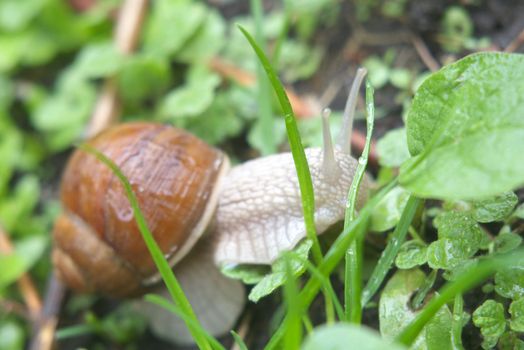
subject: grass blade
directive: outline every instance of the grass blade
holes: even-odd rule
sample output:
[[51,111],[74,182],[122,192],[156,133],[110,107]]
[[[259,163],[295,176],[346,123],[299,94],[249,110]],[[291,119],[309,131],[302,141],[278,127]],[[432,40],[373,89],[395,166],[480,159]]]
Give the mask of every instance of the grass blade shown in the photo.
[[322,260],[322,254],[315,227],[314,216],[314,208],[315,204],[313,188],[310,171],[302,144],[292,108],[283,86],[272,67],[267,57],[251,35],[239,24],[239,28],[251,45],[259,59],[276,94],[284,114],[285,123],[289,142],[298,178],[302,202],[307,237],[313,241],[312,252],[314,260],[318,265]]
[[239,334],[238,334],[234,331],[232,331],[230,332],[233,337],[235,342],[238,346],[240,350],[248,350],[247,346],[242,339]]
[[392,265],[399,250],[406,237],[409,228],[417,210],[422,200],[413,196],[410,196],[403,211],[399,221],[388,244],[382,254],[362,294],[362,306],[365,306],[373,297],[376,292],[379,288]]
[[147,225],[147,223],[140,209],[138,201],[128,180],[115,163],[99,151],[88,144],[81,144],[79,148],[93,155],[100,161],[110,168],[117,177],[121,183],[132,208],[137,225],[144,241],[158,269],[171,296],[182,312],[187,318],[192,320],[192,323],[185,322],[188,328],[198,345],[201,349],[212,349],[204,335],[205,331],[199,322],[179,283],[164,256],[153,237]]
[[498,270],[506,268],[515,264],[522,260],[524,256],[524,249],[522,249],[503,255],[488,258],[479,262],[479,264],[463,272],[453,281],[448,283],[440,289],[439,295],[431,299],[427,305],[405,329],[397,336],[396,341],[410,347],[425,325],[429,322],[442,306],[452,300],[456,295],[461,294],[474,287],[486,279]]
[[286,321],[285,319],[286,336],[284,340],[284,348],[292,350],[299,349],[302,339],[302,327],[301,322],[303,311],[304,311],[298,296],[298,287],[291,268],[290,257],[286,254],[284,259],[286,270],[286,282],[284,285],[284,301],[287,306]]
[[[345,274],[345,312],[346,320],[360,325],[362,315],[361,295],[362,291],[363,247],[363,236],[357,238],[349,248],[346,253]],[[354,178],[349,189],[347,206],[345,215],[344,228],[351,222],[355,220],[356,210],[356,202],[361,183],[367,166],[374,123],[374,91],[369,80],[366,80],[366,123],[367,127],[366,142],[356,170]]]

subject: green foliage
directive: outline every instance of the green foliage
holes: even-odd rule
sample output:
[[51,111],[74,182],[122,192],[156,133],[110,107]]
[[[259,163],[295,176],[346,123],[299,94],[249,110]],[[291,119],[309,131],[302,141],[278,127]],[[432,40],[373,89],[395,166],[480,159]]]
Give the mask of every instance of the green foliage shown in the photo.
[[506,329],[506,323],[504,313],[504,309],[502,304],[490,299],[484,302],[481,306],[477,308],[473,314],[473,323],[480,328],[484,340],[481,346],[485,349],[490,349],[494,347]]
[[427,253],[428,264],[433,268],[452,269],[463,263],[467,259],[473,256],[480,248],[484,239],[484,234],[476,222],[467,214],[460,212],[452,211],[450,212],[444,212],[437,217],[434,223],[438,231],[438,240],[432,243],[428,246]]
[[400,184],[419,196],[446,199],[466,199],[487,197],[511,190],[521,185],[524,177],[524,162],[515,162],[524,150],[524,119],[520,117],[524,112],[524,104],[522,98],[524,94],[524,56],[516,54],[482,53],[469,56],[440,70],[427,78],[417,92],[408,116],[407,125],[408,146],[413,157],[403,164],[401,169]]
[[378,204],[371,217],[370,229],[377,232],[381,232],[386,231],[396,226],[401,216],[401,214],[409,198],[409,193],[401,187],[396,187],[386,195]]
[[509,326],[513,331],[520,332],[524,332],[524,299],[523,298],[516,300],[511,303],[509,309],[509,313],[511,314],[511,318]]
[[423,264],[427,263],[427,246],[422,242],[416,240],[412,240],[404,243],[401,247],[395,260],[396,266],[400,269],[410,269]]
[[398,167],[410,157],[409,151],[407,145],[406,128],[398,128],[387,132],[377,143],[377,151],[379,158],[380,165],[387,167]]
[[489,198],[473,202],[473,218],[478,222],[484,223],[498,221],[502,221],[508,217],[513,211],[518,201],[518,197],[512,192],[507,192],[502,194]]
[[2,320],[0,323],[0,348],[7,350],[20,350],[24,349],[24,332],[21,326],[17,322],[9,320]]
[[495,276],[495,291],[500,295],[504,297],[509,299],[516,300],[524,296],[524,268],[521,266],[512,266],[506,270],[497,272]]
[[[411,270],[400,270],[390,279],[381,294],[379,306],[379,317],[381,334],[387,339],[394,339],[403,329],[407,325],[415,318],[419,311],[412,309],[410,305],[410,299],[417,289],[421,288],[426,277],[424,273],[417,269]],[[450,310],[444,305],[427,324],[415,341],[412,348],[415,349],[451,349],[451,324],[452,316]]]
[[315,350],[319,349],[342,350],[347,349],[349,344],[358,344],[359,349],[364,350],[389,349],[394,350],[407,349],[399,344],[389,342],[380,337],[376,332],[366,327],[342,323],[337,323],[332,325],[327,325],[316,328],[314,332],[307,338],[301,350]]
[[270,294],[285,283],[290,273],[294,277],[299,277],[305,270],[304,261],[308,260],[309,251],[311,250],[312,244],[311,240],[306,239],[296,247],[293,251],[296,255],[292,256],[287,255],[279,258],[271,265],[271,273],[265,275],[254,287],[251,291],[248,297],[251,301],[256,302],[260,300],[261,298]]

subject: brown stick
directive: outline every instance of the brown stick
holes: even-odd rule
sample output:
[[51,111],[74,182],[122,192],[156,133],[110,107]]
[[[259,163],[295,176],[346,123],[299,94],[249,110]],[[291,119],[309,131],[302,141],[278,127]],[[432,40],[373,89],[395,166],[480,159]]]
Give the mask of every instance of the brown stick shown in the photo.
[[433,56],[424,41],[417,35],[411,33],[411,41],[414,47],[422,61],[430,71],[434,72],[440,69],[441,65]]
[[[24,273],[17,282],[18,286],[28,310],[30,316],[33,321],[37,319],[41,312],[42,308],[42,304],[41,299],[37,290],[29,274]],[[10,240],[8,235],[2,227],[0,227],[0,252],[5,254],[9,254],[13,253],[13,246]]]
[[504,52],[511,53],[511,52],[515,52],[524,42],[524,29],[523,29],[516,38],[514,38],[504,50]]
[[[127,55],[133,52],[137,45],[142,22],[147,4],[147,0],[126,0],[119,12],[114,34],[115,45],[120,53]],[[116,122],[120,115],[120,102],[115,79],[112,77],[106,80],[100,94],[88,127],[86,131],[86,137],[90,137],[95,135],[109,126]]]

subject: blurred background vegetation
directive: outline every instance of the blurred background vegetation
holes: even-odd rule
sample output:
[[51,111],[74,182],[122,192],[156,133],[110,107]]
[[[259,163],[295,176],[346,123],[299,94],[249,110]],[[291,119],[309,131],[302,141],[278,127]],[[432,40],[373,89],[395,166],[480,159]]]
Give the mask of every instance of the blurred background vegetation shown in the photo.
[[[214,0],[205,1],[157,0],[150,2],[140,34],[138,48],[132,55],[122,55],[113,44],[113,29],[121,0],[0,0],[0,223],[2,234],[14,247],[12,251],[0,244],[0,349],[22,349],[30,334],[31,319],[17,283],[24,273],[28,273],[42,295],[51,269],[49,256],[51,223],[59,210],[58,187],[60,174],[73,145],[82,139],[102,86],[107,79],[113,79],[119,92],[122,120],[151,120],[183,127],[210,143],[225,149],[235,162],[285,149],[285,133],[278,107],[250,47],[236,27],[238,22],[257,36],[269,52],[271,59],[294,98],[294,104],[306,146],[320,144],[320,123],[317,117],[321,107],[331,104],[336,110],[342,109],[348,83],[358,64],[367,67],[377,92],[378,136],[402,125],[402,117],[415,90],[429,72],[470,52],[486,49],[514,49],[522,26],[524,9],[522,1],[517,3],[476,0],[449,1],[313,0],[254,1]],[[96,297],[77,297],[69,300],[64,312],[66,320],[84,320],[99,336],[94,344],[130,344],[145,331],[141,320],[122,317],[123,308],[111,312],[104,306],[96,310]],[[379,144],[384,166],[396,166],[406,149],[391,135]],[[336,112],[332,127],[337,128]]]

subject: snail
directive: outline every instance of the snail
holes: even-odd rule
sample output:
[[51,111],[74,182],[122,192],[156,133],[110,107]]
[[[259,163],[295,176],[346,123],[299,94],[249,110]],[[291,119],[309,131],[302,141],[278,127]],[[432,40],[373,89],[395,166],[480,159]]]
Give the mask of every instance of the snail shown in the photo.
[[[185,131],[161,124],[145,122],[134,122],[115,126],[103,132],[88,142],[115,162],[130,181],[150,229],[182,285],[202,324],[214,335],[227,332],[233,325],[244,304],[244,290],[240,283],[222,276],[217,267],[226,264],[271,264],[282,252],[293,248],[305,235],[299,187],[291,153],[284,153],[256,159],[230,168],[226,155]],[[70,159],[63,176],[61,188],[61,199],[64,210],[55,222],[54,235],[53,261],[60,279],[74,289],[86,292],[97,292],[111,296],[136,296],[155,289],[160,278],[139,233],[131,207],[116,176],[92,155],[77,149]],[[356,99],[365,71],[359,68],[346,105],[344,121],[337,146],[332,145],[327,113],[323,116],[324,147],[305,149],[315,192],[315,221],[317,232],[321,233],[343,219],[348,191],[358,163],[350,154],[350,134]],[[157,334],[179,342],[190,342],[190,337],[180,321],[173,326],[165,319],[174,316],[155,307],[141,304],[140,308],[151,314]],[[366,190],[360,190],[359,203],[365,200]],[[370,185],[366,177],[363,182],[364,189]]]

